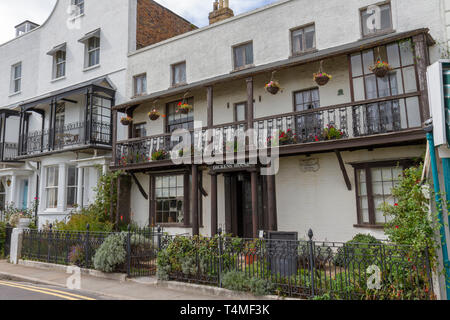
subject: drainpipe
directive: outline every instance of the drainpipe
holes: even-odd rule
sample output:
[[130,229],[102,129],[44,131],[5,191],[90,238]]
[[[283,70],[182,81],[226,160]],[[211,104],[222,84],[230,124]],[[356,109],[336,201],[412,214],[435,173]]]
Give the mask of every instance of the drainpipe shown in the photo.
[[[448,254],[447,244],[444,221],[443,216],[441,193],[440,187],[439,178],[437,167],[433,133],[432,130],[433,130],[431,125],[424,129],[427,131],[426,135],[429,146],[430,157],[430,161],[432,170],[433,181],[435,196],[436,205],[438,212],[438,217],[440,225],[440,232],[442,251],[445,274],[446,294],[447,300],[450,300],[450,266]],[[445,174],[444,171],[444,179],[446,183],[450,183],[450,176]],[[447,170],[447,174],[450,172]]]

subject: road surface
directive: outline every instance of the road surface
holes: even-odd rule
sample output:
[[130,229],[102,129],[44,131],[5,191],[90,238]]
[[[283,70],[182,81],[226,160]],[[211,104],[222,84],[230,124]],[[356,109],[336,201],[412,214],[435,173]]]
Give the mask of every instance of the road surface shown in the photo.
[[0,280],[0,300],[75,300],[104,300],[109,298],[91,294],[85,293],[81,291],[72,291],[67,289],[56,287],[33,284],[22,282]]

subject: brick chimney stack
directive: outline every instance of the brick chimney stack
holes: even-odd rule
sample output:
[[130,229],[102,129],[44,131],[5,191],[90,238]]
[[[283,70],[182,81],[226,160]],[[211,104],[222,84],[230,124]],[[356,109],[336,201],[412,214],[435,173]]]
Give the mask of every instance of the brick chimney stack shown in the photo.
[[216,0],[213,4],[213,10],[209,15],[209,23],[210,25],[217,22],[227,19],[234,16],[234,14],[233,10],[229,8],[229,0]]

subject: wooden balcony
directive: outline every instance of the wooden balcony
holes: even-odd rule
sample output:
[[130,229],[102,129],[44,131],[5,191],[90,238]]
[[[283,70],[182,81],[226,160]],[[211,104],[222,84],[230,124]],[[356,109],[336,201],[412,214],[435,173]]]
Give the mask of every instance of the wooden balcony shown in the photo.
[[[414,93],[354,103],[323,107],[304,111],[275,115],[262,118],[254,119],[253,125],[255,130],[254,143],[259,150],[269,149],[275,146],[271,141],[274,132],[282,136],[279,142],[279,151],[281,156],[340,150],[347,150],[395,144],[409,143],[424,140],[425,134],[422,129],[423,117],[419,102],[420,94]],[[114,167],[133,170],[162,166],[173,165],[170,156],[177,157],[181,155],[171,155],[170,151],[180,142],[172,142],[170,133],[148,137],[116,142]],[[213,150],[215,154],[225,153],[235,146],[235,137],[244,133],[247,127],[247,122],[235,122],[211,127],[214,144]],[[206,128],[199,130],[191,131],[191,140],[196,141],[195,150],[203,150],[207,144]],[[168,153],[168,157],[163,160],[152,160],[153,153],[161,150]]]

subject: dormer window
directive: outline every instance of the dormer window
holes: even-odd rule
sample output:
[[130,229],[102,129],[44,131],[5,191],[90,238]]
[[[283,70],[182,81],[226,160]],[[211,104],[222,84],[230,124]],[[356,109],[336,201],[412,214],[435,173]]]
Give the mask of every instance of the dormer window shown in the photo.
[[16,37],[18,37],[38,27],[39,25],[30,21],[27,20],[20,24],[16,26],[15,25],[16,33]]
[[64,77],[66,74],[66,45],[65,43],[55,47],[50,51],[47,54],[53,57],[53,64],[52,79],[58,79]]
[[82,38],[78,41],[85,44],[85,63],[84,68],[90,68],[96,66],[100,64],[100,28],[94,31],[87,34]]

